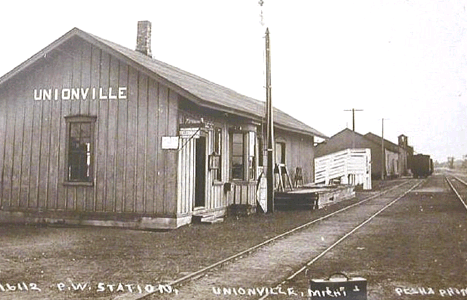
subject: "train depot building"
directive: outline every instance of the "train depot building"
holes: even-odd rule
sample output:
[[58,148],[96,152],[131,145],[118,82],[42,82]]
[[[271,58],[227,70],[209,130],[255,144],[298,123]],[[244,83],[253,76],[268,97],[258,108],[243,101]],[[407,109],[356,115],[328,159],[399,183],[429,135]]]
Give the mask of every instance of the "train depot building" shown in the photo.
[[[175,228],[191,222],[194,214],[224,215],[231,205],[243,205],[254,211],[258,205],[258,180],[262,175],[263,157],[265,146],[263,141],[265,104],[152,58],[150,46],[150,22],[138,22],[137,50],[128,49],[75,28],[11,71],[0,79],[0,222],[34,223],[39,222],[163,229]],[[300,168],[304,183],[313,183],[314,137],[327,138],[323,134],[279,110],[274,110],[275,123],[276,159],[292,170]]]

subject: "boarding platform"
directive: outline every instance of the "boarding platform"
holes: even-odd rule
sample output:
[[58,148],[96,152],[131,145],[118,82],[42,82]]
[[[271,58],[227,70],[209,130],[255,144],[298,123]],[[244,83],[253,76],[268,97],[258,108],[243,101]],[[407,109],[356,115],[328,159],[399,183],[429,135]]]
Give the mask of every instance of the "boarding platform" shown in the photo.
[[306,185],[299,188],[287,191],[275,192],[274,199],[274,207],[278,210],[310,210],[319,209],[338,202],[353,198],[355,197],[355,186],[351,185]]

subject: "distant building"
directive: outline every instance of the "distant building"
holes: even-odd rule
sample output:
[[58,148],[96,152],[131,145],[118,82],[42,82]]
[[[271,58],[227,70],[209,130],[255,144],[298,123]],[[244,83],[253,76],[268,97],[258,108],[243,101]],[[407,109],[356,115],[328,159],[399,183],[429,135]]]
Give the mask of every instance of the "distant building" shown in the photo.
[[[350,148],[367,148],[371,149],[372,167],[372,179],[381,178],[382,170],[386,177],[397,177],[408,173],[408,158],[410,153],[413,153],[413,149],[409,146],[405,144],[400,146],[393,143],[385,139],[384,142],[384,150],[385,160],[384,169],[382,169],[382,151],[381,138],[373,133],[369,133],[362,135],[349,129],[344,129],[327,140],[317,145],[315,151],[315,156],[318,157],[333,153]],[[405,143],[408,139],[403,134],[398,141],[403,142],[405,137]]]
[[[385,177],[392,178],[398,177],[403,175],[404,171],[402,168],[403,166],[402,161],[404,161],[404,156],[401,151],[401,148],[397,145],[385,139],[384,138],[385,158]],[[366,134],[365,133],[364,137],[371,140],[379,145],[380,153],[381,149],[382,138],[370,132]]]
[[414,151],[413,147],[408,145],[408,137],[402,134],[398,137],[398,141],[400,157],[400,170],[402,171],[402,175],[406,176],[410,174],[410,170],[411,166],[410,165],[411,159],[414,155]]

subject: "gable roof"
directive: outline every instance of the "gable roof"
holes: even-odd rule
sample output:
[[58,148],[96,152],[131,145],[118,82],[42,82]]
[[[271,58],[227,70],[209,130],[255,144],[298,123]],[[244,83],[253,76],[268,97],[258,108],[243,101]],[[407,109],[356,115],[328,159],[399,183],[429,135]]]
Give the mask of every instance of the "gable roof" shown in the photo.
[[[353,133],[352,129],[346,128],[344,129],[330,137],[329,139],[331,139],[336,138],[336,137],[345,133]],[[359,136],[363,138],[365,137],[361,134],[357,132],[354,132],[356,136]]]
[[[384,140],[384,147],[393,152],[399,152],[399,146],[385,139]],[[364,135],[364,137],[372,141],[381,145],[381,137],[374,134],[370,132],[368,132],[368,133]]]
[[[77,36],[122,60],[138,70],[150,76],[171,88],[183,96],[201,106],[226,112],[245,117],[261,122],[264,117],[265,107],[265,102],[254,99],[240,94],[232,90],[170,65],[152,58],[148,56],[85,32],[77,28],[74,28],[67,33],[14,69],[0,78],[0,86],[29,66],[33,64],[48,53],[71,38]],[[278,109],[274,108],[274,121],[276,127],[286,130],[302,134],[327,138],[324,134],[283,112]]]
[[[355,132],[355,136],[359,137],[377,146],[381,147],[381,137],[378,136],[370,132],[364,135],[361,134],[357,132]],[[393,152],[398,152],[399,150],[399,146],[385,139],[385,148]],[[330,137],[329,140],[332,140],[337,139],[344,134],[350,134],[354,132],[350,129],[346,128]],[[325,142],[318,144],[317,147],[325,147],[325,146],[327,142],[325,140]]]

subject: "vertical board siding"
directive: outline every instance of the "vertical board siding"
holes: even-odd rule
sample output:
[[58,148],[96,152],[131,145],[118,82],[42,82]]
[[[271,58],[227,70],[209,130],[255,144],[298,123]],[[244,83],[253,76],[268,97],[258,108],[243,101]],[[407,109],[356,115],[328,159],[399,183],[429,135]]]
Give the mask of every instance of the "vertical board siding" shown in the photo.
[[[82,48],[81,59],[81,85],[84,87],[88,87],[92,86],[91,82],[92,74],[92,65],[91,67],[92,59],[92,47],[89,43],[84,43],[81,48]],[[90,115],[90,106],[91,100],[85,100],[80,102],[80,114],[85,115]]]
[[[164,170],[163,168],[166,183],[164,187],[165,194],[163,199],[176,199],[177,195],[176,187],[177,189],[176,172],[177,168],[178,160],[177,152],[172,150],[164,150],[166,164]],[[166,120],[166,126],[164,135],[170,136],[174,136],[178,135],[178,103],[179,99],[177,94],[174,92],[169,90],[167,110],[166,111],[166,115],[164,117]],[[176,201],[165,201],[166,204],[164,213],[172,215],[176,213],[177,208],[176,205]]]
[[[23,135],[23,126],[24,112],[24,108],[15,111],[15,115],[14,128],[15,131],[14,136],[15,138],[13,146],[13,163],[12,167],[11,206],[14,207],[18,207],[20,204],[19,196],[20,198],[21,176],[22,151]],[[14,101],[18,101],[17,97]]]
[[[107,191],[105,201],[105,211],[110,212],[116,212],[116,184],[117,170],[116,166],[118,141],[118,116],[119,100],[108,100],[107,130],[107,156],[105,161],[106,165],[106,176],[105,180],[107,187]],[[120,66],[119,61],[114,58],[110,57],[109,86],[114,88],[119,86],[119,76]]]
[[[48,200],[47,207],[50,209],[57,209],[60,200],[58,191],[61,183],[60,176],[63,173],[60,164],[60,157],[63,153],[63,151],[60,144],[65,143],[61,139],[61,124],[62,120],[61,113],[61,101],[52,100],[50,104],[51,105],[50,114],[50,124],[49,157],[49,166],[48,179],[49,183]],[[50,59],[53,66],[51,80],[54,84],[60,80],[60,67],[61,69],[60,59],[58,59],[58,55],[54,55],[54,59]],[[27,149],[26,143],[23,148]]]
[[146,186],[145,182],[147,173],[146,165],[147,151],[147,114],[148,98],[147,100],[148,92],[148,77],[145,75],[139,74],[138,85],[138,95],[137,118],[137,122],[136,143],[137,147],[136,158],[136,171],[135,182],[136,188],[135,192],[136,204],[135,211],[139,213],[144,213],[146,209]]
[[[6,116],[5,134],[4,155],[2,174],[3,189],[2,194],[2,205],[7,208],[9,208],[11,204],[11,194],[12,180],[11,176],[13,164],[12,165],[13,156],[14,134],[14,122],[15,110],[12,101],[8,102],[5,110]],[[12,97],[12,93],[10,89],[14,89],[12,85],[8,85],[9,89],[7,94],[7,98]]]
[[210,208],[218,208],[225,207],[226,205],[223,200],[223,185],[212,185],[211,188],[211,201],[212,203]]
[[156,166],[157,140],[159,137],[157,136],[158,116],[158,84],[154,79],[149,78],[147,90],[147,95],[148,99],[147,104],[147,136],[146,134],[147,152],[145,161],[146,173],[146,189],[145,193],[146,201],[146,213],[153,214],[156,210],[155,198],[156,178]]
[[[303,179],[304,184],[313,182],[314,169],[313,164],[314,154],[313,139],[309,137],[296,134],[292,134],[277,130],[277,135],[275,139],[286,143],[286,165],[288,169],[292,182],[293,183],[294,174],[297,167],[302,167]],[[288,187],[288,182],[286,182],[284,186]]]
[[0,206],[4,207],[4,200],[3,196],[4,186],[4,159],[6,144],[6,139],[5,134],[6,136],[7,112],[7,90],[0,90],[0,112],[5,112],[4,114],[0,113]]
[[[126,180],[127,176],[126,171],[126,165],[127,159],[126,155],[128,128],[128,101],[119,101],[117,108],[118,109],[117,116],[118,116],[117,129],[118,136],[116,137],[117,141],[117,155],[115,181],[115,212],[123,212],[125,209],[125,200]],[[128,66],[124,64],[119,64],[119,85],[124,86],[128,86],[128,78],[129,70]]]
[[[38,197],[39,195],[39,171],[41,163],[40,160],[41,140],[42,136],[41,137],[42,129],[41,131],[42,121],[42,102],[34,101],[32,104],[33,109],[32,114],[32,140],[30,162],[31,169],[30,176],[30,191],[29,196],[28,207],[33,208],[37,208],[39,205]],[[41,71],[39,74],[35,73],[37,79],[40,75]]]
[[192,159],[193,163],[188,167],[190,167],[189,178],[190,183],[189,186],[189,201],[187,201],[187,206],[186,208],[189,213],[193,210],[195,202],[195,178],[195,162],[194,158],[196,154],[196,149],[194,139],[190,144],[190,149],[189,156],[194,159]]
[[[62,168],[59,172],[62,173],[60,185],[59,190],[59,208],[66,210],[73,210],[74,206],[72,197],[74,188],[63,187],[62,183],[65,181],[66,174],[67,170],[66,153],[66,136],[67,134],[66,129],[66,125],[63,117],[71,115],[71,101],[64,101],[60,101],[62,106],[61,119],[62,119],[60,123],[63,130],[61,130],[61,141],[60,145],[61,147],[60,164]],[[62,79],[59,88],[67,88],[71,87],[72,83],[73,73],[73,57],[68,54],[69,53],[64,53],[61,57],[61,61],[63,62],[62,71],[61,69]]]
[[[72,67],[71,80],[68,88],[81,87],[82,71],[82,47],[77,40],[73,40],[68,51],[71,56],[72,60]],[[67,208],[71,211],[82,211],[84,208],[84,187],[73,187],[68,189],[68,204]],[[77,101],[69,100],[70,108],[70,115],[78,115],[81,113],[80,109],[81,105],[81,101]]]
[[137,132],[137,103],[138,91],[137,87],[138,83],[138,74],[136,70],[132,68],[129,68],[128,86],[131,87],[128,92],[129,96],[127,108],[128,112],[127,131],[128,129],[127,138],[128,138],[126,152],[126,178],[125,187],[124,212],[135,212],[135,203],[136,199],[135,194],[136,183],[135,180],[137,170],[136,165],[137,146],[135,140]]
[[215,188],[212,183],[213,183],[214,178],[213,177],[213,172],[209,170],[209,165],[208,167],[209,160],[209,156],[212,152],[213,154],[214,144],[214,134],[213,130],[209,130],[208,133],[206,143],[206,164],[205,168],[206,176],[205,188],[206,194],[205,196],[206,200],[206,208],[212,209],[215,208],[216,199],[214,191],[215,191]]
[[[166,197],[166,190],[165,177],[164,171],[166,168],[166,153],[160,153],[160,150],[155,152],[160,154],[156,159],[156,177],[155,198],[156,208],[155,213],[160,214],[165,213],[167,204],[164,200]],[[167,134],[167,122],[166,115],[167,117],[168,95],[168,88],[162,85],[159,85],[158,94],[157,101],[158,99],[158,112],[159,120],[157,130],[157,135],[156,148],[161,149],[161,137]]]
[[[87,43],[83,43],[81,47],[81,79],[80,83],[82,87],[88,87],[92,86],[91,82],[92,78],[92,46]],[[82,211],[92,211],[92,204],[94,200],[94,194],[92,189],[88,188],[81,188],[82,192],[83,192],[82,199],[80,199],[80,206],[82,207]],[[92,100],[84,100],[80,102],[80,115],[91,115],[90,110]]]
[[[108,183],[107,182],[107,145],[110,138],[108,128],[108,113],[109,107],[108,100],[102,100],[98,99],[98,117],[96,121],[97,135],[97,139],[95,139],[95,153],[96,157],[95,161],[97,170],[95,174],[97,194],[96,203],[96,208],[98,212],[102,212],[106,211],[106,206],[105,199],[106,201]],[[110,55],[101,51],[100,61],[99,86],[104,90],[108,89],[109,81]]]
[[[28,207],[29,198],[30,190],[31,166],[31,162],[32,140],[33,139],[32,132],[33,121],[32,110],[32,103],[28,102],[26,95],[22,102],[24,114],[23,127],[22,160],[21,168],[21,182],[20,197],[19,202],[20,207]],[[28,74],[25,80],[26,82],[25,87],[32,87],[33,76],[30,74]]]
[[[191,203],[177,204],[177,168],[180,155],[194,155],[194,145],[190,143],[185,151],[161,150],[161,136],[176,136],[178,128],[178,95],[153,79],[96,47],[75,37],[61,45],[59,51],[52,51],[18,75],[11,81],[0,86],[0,154],[1,178],[0,187],[1,205],[4,209],[17,208],[21,209],[36,208],[59,211],[136,213],[151,215],[175,215],[181,206],[183,211],[191,210]],[[66,178],[66,124],[64,116],[85,115],[96,116],[94,158],[94,186],[71,186],[63,184]],[[127,99],[88,100],[34,100],[34,89],[50,89],[102,87],[106,95],[109,87],[120,87],[127,87]],[[194,181],[193,167],[184,175],[188,181]],[[192,195],[194,190],[186,192]]]
[[[81,87],[81,73],[82,53],[81,48],[77,40],[73,40],[70,46],[69,54],[71,54],[72,58],[72,73],[70,85],[67,87],[71,88],[76,87]],[[84,189],[81,187],[74,187],[69,189],[68,198],[69,203],[68,208],[71,211],[83,211],[84,197]],[[80,113],[81,101],[70,101],[70,115],[79,115]]]
[[178,164],[178,184],[177,189],[178,207],[177,214],[184,214],[188,213],[192,211],[194,201],[194,197],[195,197],[193,188],[195,184],[195,140],[187,138],[181,138],[180,141],[181,148],[178,153],[180,164]]
[[[177,189],[177,203],[178,209],[176,213],[181,214],[185,212],[185,208],[184,204],[186,203],[186,189],[184,189],[187,176],[186,175],[187,166],[183,163],[179,163],[177,171],[178,173],[177,182],[178,180]],[[186,162],[185,158],[186,158],[185,142],[185,138],[180,138],[179,145],[184,146],[183,148],[179,149],[179,161],[182,162]]]
[[[39,143],[40,147],[39,152],[38,168],[39,172],[37,180],[38,185],[37,200],[37,206],[42,209],[47,207],[49,180],[48,175],[50,159],[50,144],[51,126],[52,128],[51,119],[51,100],[48,100],[41,104],[41,111],[40,128],[40,139]],[[48,63],[45,64],[43,72],[49,75],[44,78],[44,86],[49,87],[53,87],[52,76],[49,74],[53,74],[53,64]]]

